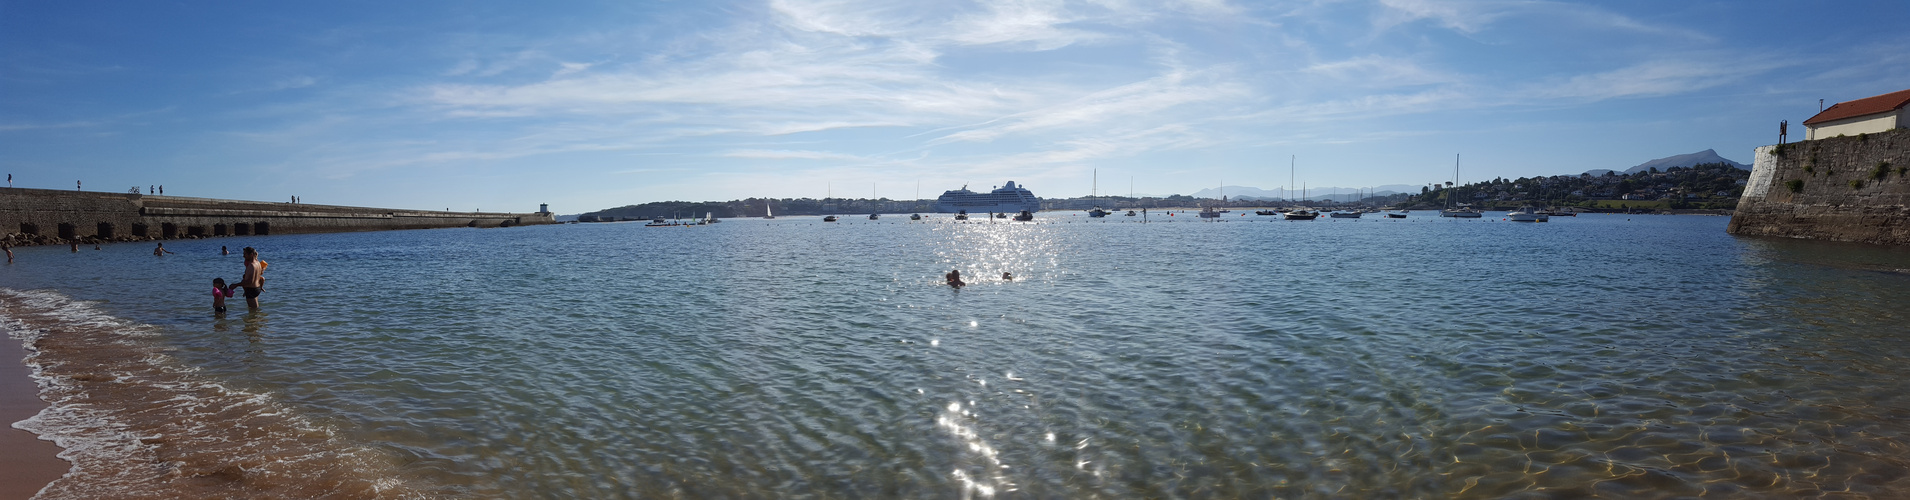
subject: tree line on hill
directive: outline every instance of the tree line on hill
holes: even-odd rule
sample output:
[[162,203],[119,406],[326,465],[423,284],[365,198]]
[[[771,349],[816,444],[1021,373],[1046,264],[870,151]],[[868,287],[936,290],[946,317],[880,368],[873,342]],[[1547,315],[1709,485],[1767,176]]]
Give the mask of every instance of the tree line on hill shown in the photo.
[[[1401,193],[1354,200],[1313,201],[1300,203],[1316,206],[1351,204],[1427,209],[1463,204],[1486,209],[1511,209],[1526,205],[1596,208],[1647,206],[1672,209],[1734,209],[1750,172],[1726,163],[1707,163],[1661,171],[1655,168],[1631,174],[1608,171],[1602,175],[1580,174],[1493,180],[1462,185],[1428,184],[1417,194]],[[778,216],[880,213],[931,213],[930,200],[912,200],[829,198],[825,199],[803,198],[779,199],[751,198],[724,202],[663,201],[624,206],[580,214],[579,221],[638,220],[657,218],[699,218],[707,214],[720,218],[762,217],[768,209]],[[1130,197],[1052,198],[1043,200],[1043,209],[1076,209],[1095,204],[1110,209],[1219,205],[1229,207],[1246,207],[1293,203],[1289,201],[1197,199],[1183,194],[1164,197]]]
[[1607,172],[1602,175],[1583,174],[1506,179],[1502,178],[1462,185],[1434,184],[1422,188],[1420,194],[1409,197],[1402,205],[1417,209],[1443,208],[1449,203],[1492,209],[1516,208],[1525,205],[1598,208],[1652,203],[1668,209],[1734,209],[1751,172],[1726,163],[1704,163],[1686,167],[1674,167],[1661,171],[1655,168],[1631,174]]

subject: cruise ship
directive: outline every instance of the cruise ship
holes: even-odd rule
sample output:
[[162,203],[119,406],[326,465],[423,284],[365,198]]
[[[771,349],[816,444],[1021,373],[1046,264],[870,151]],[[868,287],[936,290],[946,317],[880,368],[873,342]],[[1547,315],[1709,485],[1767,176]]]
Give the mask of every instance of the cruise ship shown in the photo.
[[1017,213],[1023,211],[1035,212],[1040,210],[1040,201],[1028,190],[1010,181],[1005,185],[988,193],[978,193],[968,190],[965,185],[962,189],[945,191],[932,206],[938,213],[953,213],[963,211],[971,213]]

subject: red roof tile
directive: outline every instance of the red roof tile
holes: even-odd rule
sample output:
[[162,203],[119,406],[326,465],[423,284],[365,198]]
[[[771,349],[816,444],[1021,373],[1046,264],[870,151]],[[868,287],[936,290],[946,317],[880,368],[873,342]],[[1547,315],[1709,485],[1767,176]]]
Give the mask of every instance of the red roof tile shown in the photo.
[[1835,104],[1803,122],[1806,126],[1826,122],[1892,111],[1901,108],[1910,103],[1910,89]]

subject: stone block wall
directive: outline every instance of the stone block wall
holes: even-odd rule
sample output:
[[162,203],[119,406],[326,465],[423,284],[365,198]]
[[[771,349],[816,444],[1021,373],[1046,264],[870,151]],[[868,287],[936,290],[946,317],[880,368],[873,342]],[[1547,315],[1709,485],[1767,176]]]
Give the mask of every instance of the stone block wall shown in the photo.
[[1756,148],[1752,175],[1728,229],[1732,234],[1831,240],[1892,245],[1910,245],[1910,129],[1898,129],[1881,133],[1820,139]]
[[498,227],[555,223],[553,214],[426,211],[159,196],[14,188],[0,188],[0,232],[13,244],[41,244],[70,241],[123,241],[156,239],[462,227]]

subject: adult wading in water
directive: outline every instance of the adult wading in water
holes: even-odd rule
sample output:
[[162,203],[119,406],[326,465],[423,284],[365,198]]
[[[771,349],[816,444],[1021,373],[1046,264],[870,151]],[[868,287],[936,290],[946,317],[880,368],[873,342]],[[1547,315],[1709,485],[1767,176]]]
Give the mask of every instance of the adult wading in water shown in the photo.
[[244,247],[243,252],[245,271],[238,284],[244,291],[244,296],[249,310],[255,311],[261,309],[258,298],[262,292],[263,282],[262,274],[266,265],[259,257],[258,253],[253,247]]

